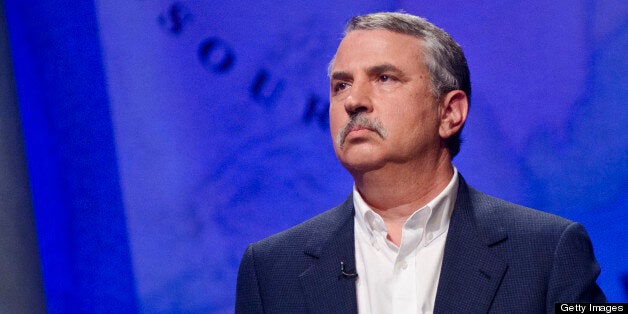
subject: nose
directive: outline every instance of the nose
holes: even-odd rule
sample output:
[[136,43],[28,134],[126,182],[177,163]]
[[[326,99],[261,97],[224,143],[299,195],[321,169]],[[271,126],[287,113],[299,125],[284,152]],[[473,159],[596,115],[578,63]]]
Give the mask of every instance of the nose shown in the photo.
[[372,88],[368,82],[360,83],[354,81],[350,89],[350,93],[345,100],[345,109],[347,113],[351,115],[363,112],[367,113],[373,111],[372,100],[371,101],[372,93]]

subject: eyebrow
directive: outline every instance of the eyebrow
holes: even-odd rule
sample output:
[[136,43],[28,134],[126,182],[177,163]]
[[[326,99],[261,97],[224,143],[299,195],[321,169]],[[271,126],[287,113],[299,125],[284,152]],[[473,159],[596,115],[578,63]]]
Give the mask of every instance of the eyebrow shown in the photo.
[[[389,63],[377,65],[368,68],[367,73],[372,76],[376,76],[386,72],[394,72],[398,74],[404,73],[399,68]],[[333,72],[331,75],[331,79],[345,81],[350,80],[354,77],[350,73],[342,71],[337,72]]]
[[342,72],[333,72],[331,76],[331,77],[333,80],[337,80],[346,81],[351,79],[353,77],[348,72],[344,72],[340,71]]
[[379,65],[373,66],[368,69],[368,73],[371,75],[378,75],[387,72],[394,72],[399,74],[403,72],[397,67],[391,64],[387,63]]

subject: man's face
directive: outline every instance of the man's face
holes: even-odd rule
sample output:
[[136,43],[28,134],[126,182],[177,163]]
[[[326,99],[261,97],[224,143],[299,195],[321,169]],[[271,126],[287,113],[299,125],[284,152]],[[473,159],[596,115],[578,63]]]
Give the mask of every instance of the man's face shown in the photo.
[[[338,49],[331,69],[330,104],[330,127],[336,154],[341,163],[351,172],[363,172],[380,168],[388,164],[401,164],[411,162],[419,162],[438,153],[440,145],[438,108],[430,91],[429,75],[423,61],[422,50],[422,41],[415,37],[383,30],[357,30],[349,33],[342,41]],[[357,117],[355,121],[351,123],[352,117]]]

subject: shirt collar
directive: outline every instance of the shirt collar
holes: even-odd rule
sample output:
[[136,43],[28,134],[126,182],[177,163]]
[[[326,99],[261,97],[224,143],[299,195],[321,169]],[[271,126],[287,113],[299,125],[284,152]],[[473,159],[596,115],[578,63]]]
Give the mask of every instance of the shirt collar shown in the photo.
[[[444,233],[448,228],[451,215],[456,199],[459,183],[457,170],[454,166],[454,173],[448,185],[433,199],[423,207],[416,210],[408,219],[404,225],[403,229],[417,229],[424,228],[422,239],[417,239],[425,246],[429,245],[432,241]],[[361,196],[354,183],[353,190],[353,201],[355,209],[355,216],[358,227],[367,232],[371,238],[371,242],[375,242],[374,235],[387,231],[382,218],[375,212],[370,207]],[[401,246],[405,246],[403,242]]]

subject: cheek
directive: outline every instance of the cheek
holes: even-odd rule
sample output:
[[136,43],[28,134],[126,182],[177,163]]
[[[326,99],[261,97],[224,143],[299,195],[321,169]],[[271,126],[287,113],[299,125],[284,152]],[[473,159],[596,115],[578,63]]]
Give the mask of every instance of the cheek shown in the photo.
[[396,106],[384,115],[382,115],[382,121],[385,127],[389,129],[392,132],[402,134],[404,138],[415,137],[417,136],[422,137],[427,134],[425,133],[434,132],[435,122],[437,121],[435,112],[427,102],[422,102],[414,99],[401,106]]
[[332,103],[329,110],[330,128],[332,135],[336,134],[340,128],[344,127],[348,119],[348,115],[346,114],[344,109],[342,106]]

